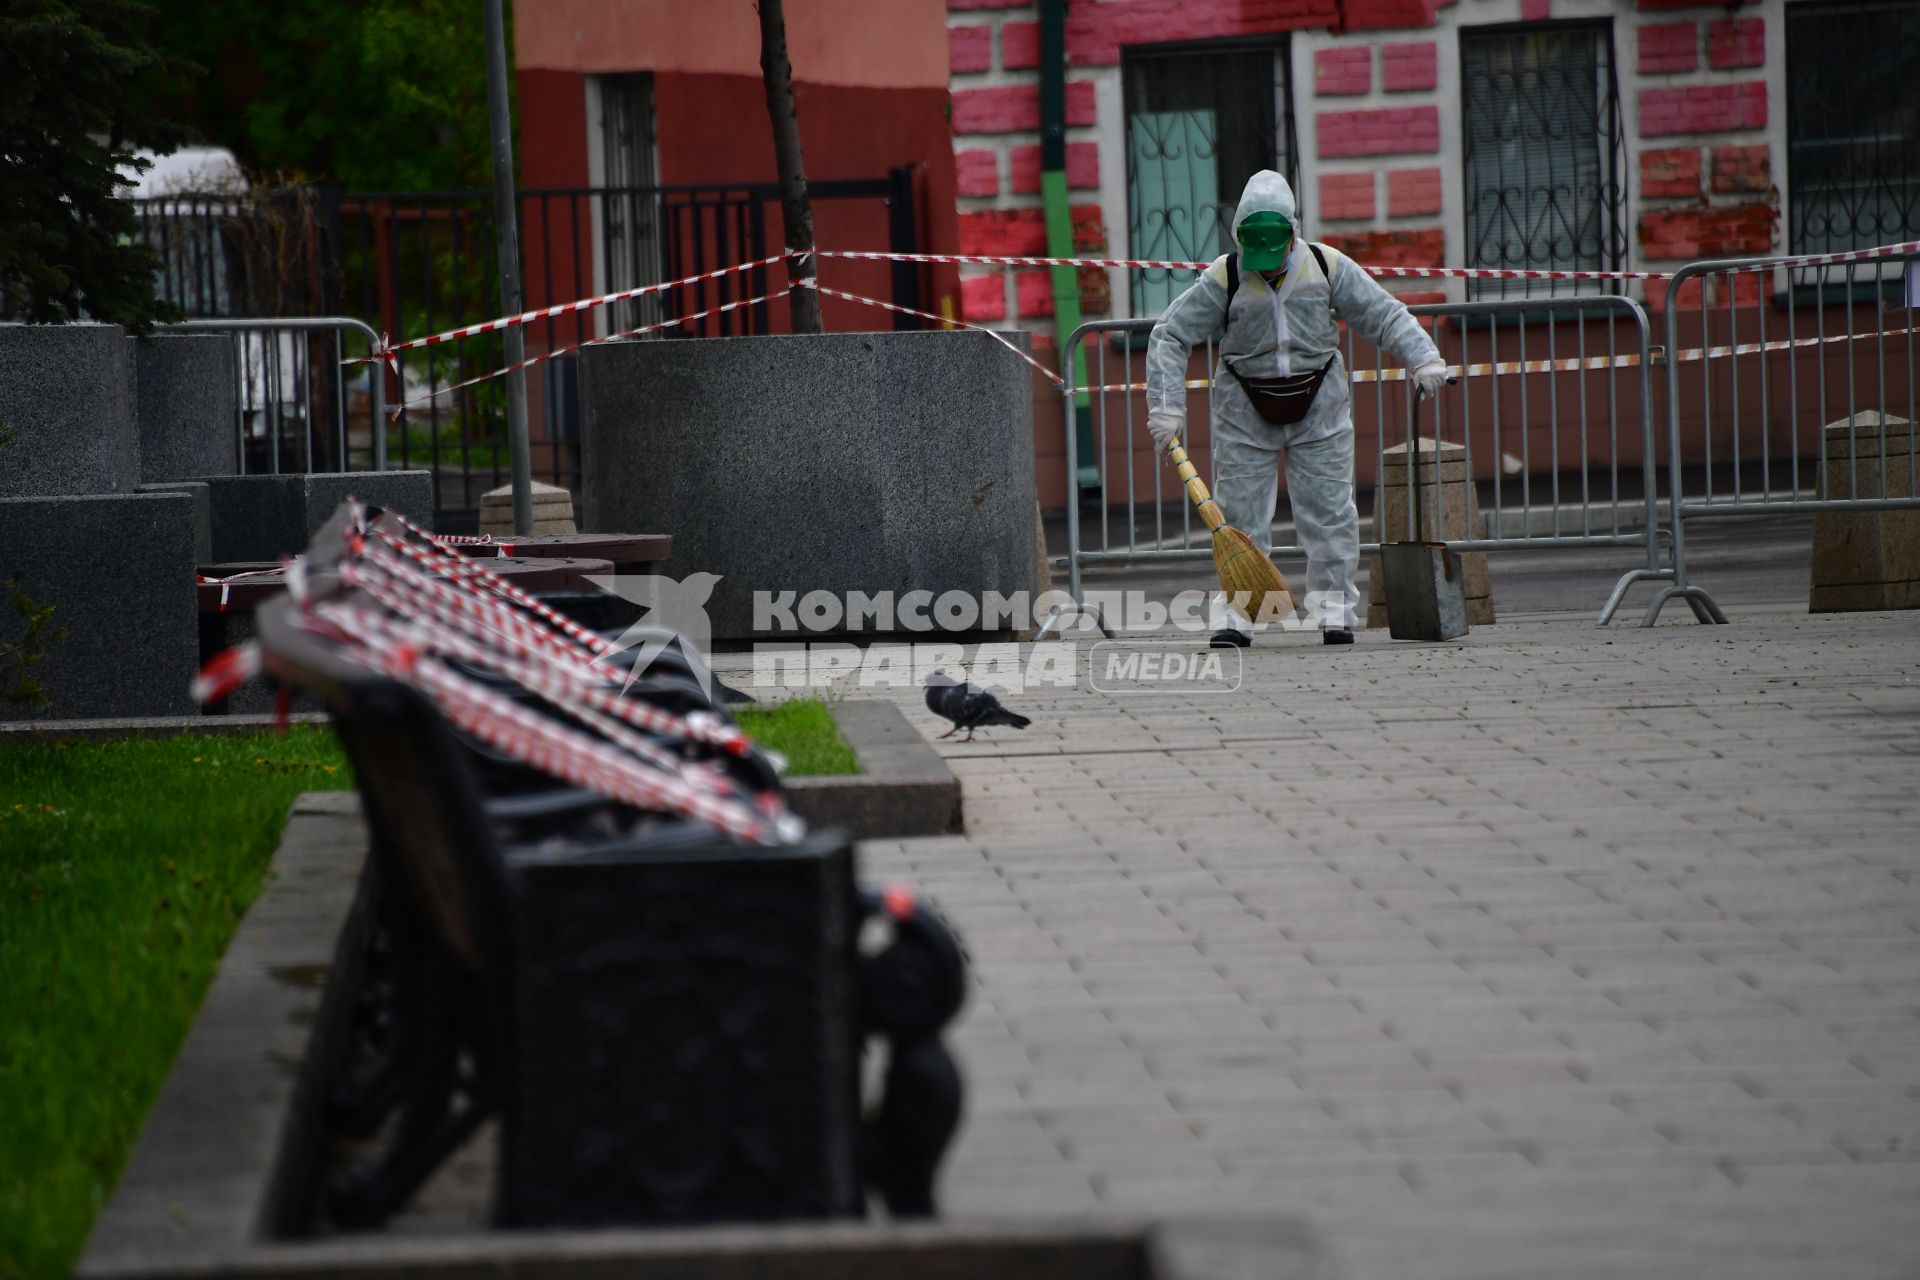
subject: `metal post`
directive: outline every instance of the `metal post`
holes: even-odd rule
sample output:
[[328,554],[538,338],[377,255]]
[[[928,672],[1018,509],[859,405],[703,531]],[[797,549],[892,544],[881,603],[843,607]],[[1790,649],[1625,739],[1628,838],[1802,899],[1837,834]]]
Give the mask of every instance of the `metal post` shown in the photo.
[[[516,315],[524,310],[517,238],[517,213],[502,0],[484,0],[489,116],[492,145],[496,236],[498,247],[501,303],[505,315]],[[506,363],[514,370],[507,375],[507,402],[515,535],[528,536],[533,533],[530,450],[524,370],[517,368],[525,359],[524,331],[519,325],[503,330]]]

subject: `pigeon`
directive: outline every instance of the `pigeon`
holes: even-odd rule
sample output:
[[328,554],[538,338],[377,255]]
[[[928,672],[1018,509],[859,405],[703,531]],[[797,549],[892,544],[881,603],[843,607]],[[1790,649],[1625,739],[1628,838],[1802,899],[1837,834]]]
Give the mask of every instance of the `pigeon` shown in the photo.
[[972,741],[974,731],[979,727],[1000,726],[1024,729],[1031,723],[1028,718],[1005,709],[992,694],[973,685],[958,682],[943,672],[934,671],[925,680],[925,701],[929,710],[953,723],[953,728],[939,736],[944,739],[963,728],[967,730],[966,742]]

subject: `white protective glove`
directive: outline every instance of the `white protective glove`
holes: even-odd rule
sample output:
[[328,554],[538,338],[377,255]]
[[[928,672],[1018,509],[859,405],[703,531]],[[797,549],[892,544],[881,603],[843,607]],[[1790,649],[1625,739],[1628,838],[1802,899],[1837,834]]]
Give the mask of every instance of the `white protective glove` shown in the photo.
[[1448,368],[1444,362],[1436,360],[1422,365],[1412,372],[1412,379],[1423,396],[1430,398],[1437,397],[1448,380]]
[[1163,409],[1149,413],[1148,429],[1154,443],[1156,455],[1164,455],[1174,440],[1184,430],[1184,416]]

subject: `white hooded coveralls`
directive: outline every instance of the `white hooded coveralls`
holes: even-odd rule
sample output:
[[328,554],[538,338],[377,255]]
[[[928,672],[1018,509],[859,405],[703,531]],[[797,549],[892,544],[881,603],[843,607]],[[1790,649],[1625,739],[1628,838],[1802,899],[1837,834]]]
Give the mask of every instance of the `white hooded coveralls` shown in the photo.
[[[1217,259],[1167,307],[1150,335],[1147,358],[1148,412],[1185,416],[1187,371],[1191,348],[1219,336],[1219,354],[1248,376],[1275,377],[1309,373],[1334,360],[1305,418],[1288,428],[1262,420],[1235,376],[1218,363],[1213,372],[1211,435],[1215,474],[1214,494],[1228,524],[1245,532],[1264,553],[1271,551],[1271,525],[1277,502],[1279,453],[1285,452],[1290,506],[1308,560],[1307,615],[1326,627],[1357,627],[1358,518],[1354,497],[1354,437],[1351,386],[1338,343],[1337,316],[1372,344],[1389,351],[1412,370],[1440,359],[1436,346],[1403,305],[1340,251],[1323,246],[1324,273],[1307,246],[1291,189],[1282,174],[1265,169],[1249,178],[1233,219],[1236,243],[1241,222],[1257,211],[1276,210],[1295,225],[1295,237],[1279,288],[1243,266],[1228,316],[1227,256]],[[1217,592],[1210,613],[1212,627],[1250,629]]]

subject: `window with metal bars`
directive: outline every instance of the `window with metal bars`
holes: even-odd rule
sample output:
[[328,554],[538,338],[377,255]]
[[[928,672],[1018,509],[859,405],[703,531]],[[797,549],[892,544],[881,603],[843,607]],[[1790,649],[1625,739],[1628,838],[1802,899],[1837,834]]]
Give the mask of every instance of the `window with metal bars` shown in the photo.
[[[1539,270],[1620,270],[1625,260],[1625,194],[1621,178],[1624,144],[1610,22],[1471,29],[1461,33],[1466,266]],[[1500,298],[1617,291],[1607,282],[1469,280],[1469,298]]]
[[[1255,45],[1207,45],[1125,51],[1123,61],[1129,213],[1129,256],[1136,259],[1206,261],[1232,250],[1231,220],[1246,179],[1260,169],[1276,169],[1298,187],[1285,41]],[[1132,314],[1155,315],[1193,280],[1194,272],[1136,269],[1131,272]]]
[[[598,108],[596,147],[604,193],[596,217],[602,291],[614,291],[659,282],[661,259],[652,76],[643,72],[596,77]],[[665,315],[660,297],[652,295],[607,308],[601,322],[615,332],[659,321]]]
[[1787,7],[1789,238],[1793,253],[1825,253],[1920,239],[1920,41],[1920,6],[1909,0],[1872,0],[1841,4],[1794,4]]

